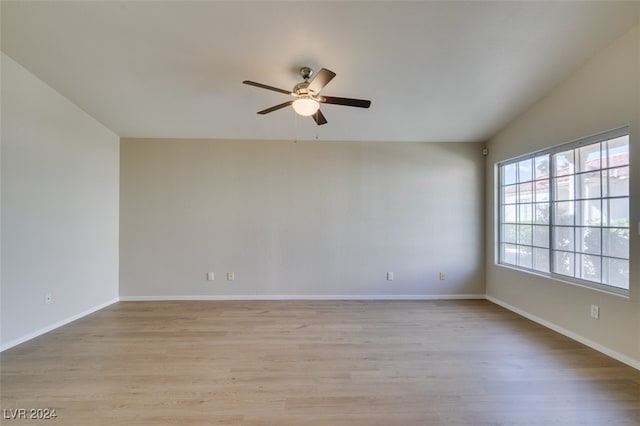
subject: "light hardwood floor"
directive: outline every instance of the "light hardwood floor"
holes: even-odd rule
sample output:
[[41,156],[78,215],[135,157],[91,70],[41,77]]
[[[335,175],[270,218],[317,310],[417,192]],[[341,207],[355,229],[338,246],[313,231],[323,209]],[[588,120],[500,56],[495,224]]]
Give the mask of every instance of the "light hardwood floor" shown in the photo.
[[640,425],[640,372],[486,301],[235,301],[231,302],[121,302],[1,354],[1,404],[3,409],[56,408],[57,420],[4,420],[1,424],[109,425],[400,425]]

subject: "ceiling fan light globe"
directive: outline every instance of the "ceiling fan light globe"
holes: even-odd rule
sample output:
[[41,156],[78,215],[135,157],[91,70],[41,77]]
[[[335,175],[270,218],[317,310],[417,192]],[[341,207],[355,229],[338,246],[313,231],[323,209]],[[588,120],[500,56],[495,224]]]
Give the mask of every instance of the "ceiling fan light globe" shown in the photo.
[[319,108],[319,104],[316,100],[307,98],[302,98],[294,101],[292,106],[296,113],[302,116],[312,116],[317,112]]

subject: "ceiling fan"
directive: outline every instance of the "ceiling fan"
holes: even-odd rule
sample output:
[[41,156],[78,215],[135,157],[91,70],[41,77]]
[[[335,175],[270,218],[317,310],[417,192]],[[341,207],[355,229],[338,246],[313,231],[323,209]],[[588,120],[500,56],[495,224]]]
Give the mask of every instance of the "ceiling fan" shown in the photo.
[[257,113],[263,115],[278,110],[291,105],[297,114],[304,116],[311,116],[318,126],[328,123],[326,119],[319,108],[321,103],[332,104],[363,108],[369,108],[371,101],[367,100],[326,96],[320,96],[319,92],[337,75],[328,69],[322,68],[313,79],[309,80],[313,74],[313,70],[308,67],[302,67],[299,72],[304,81],[295,85],[292,91],[282,89],[248,80],[243,81],[243,83],[249,85],[282,93],[289,95],[295,98],[288,101],[260,111]]

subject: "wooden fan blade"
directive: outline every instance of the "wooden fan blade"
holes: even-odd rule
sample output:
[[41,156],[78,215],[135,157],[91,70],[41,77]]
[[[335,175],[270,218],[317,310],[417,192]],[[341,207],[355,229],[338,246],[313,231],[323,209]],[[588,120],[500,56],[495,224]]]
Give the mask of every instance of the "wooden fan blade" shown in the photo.
[[349,98],[334,97],[328,96],[324,96],[320,98],[320,102],[331,104],[343,105],[348,106],[364,108],[369,108],[371,104],[370,100],[355,99]]
[[312,80],[308,86],[308,90],[312,91],[317,94],[337,75],[335,73],[329,70],[322,68]]
[[312,115],[313,118],[317,125],[322,125],[327,123],[327,121],[326,119],[320,110],[318,109],[316,113]]
[[271,86],[260,83],[255,82],[248,80],[246,80],[241,83],[261,88],[278,92],[283,93],[288,95],[292,95],[293,94],[289,91]]
[[256,113],[262,115],[281,109],[290,105],[294,102],[291,100],[275,106],[274,106],[258,112]]

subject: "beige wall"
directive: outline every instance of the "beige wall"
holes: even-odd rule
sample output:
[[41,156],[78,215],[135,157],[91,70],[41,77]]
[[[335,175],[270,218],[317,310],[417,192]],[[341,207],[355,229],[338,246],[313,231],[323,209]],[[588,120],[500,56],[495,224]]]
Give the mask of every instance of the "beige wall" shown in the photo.
[[[618,357],[640,368],[640,238],[639,234],[640,207],[640,30],[636,27],[588,62],[576,73],[503,130],[488,143],[490,154],[487,165],[487,295],[497,300],[551,325],[558,327],[579,338],[603,349],[615,352]],[[631,155],[631,245],[630,298],[622,298],[567,283],[496,266],[494,252],[494,167],[495,163],[523,154],[622,126],[630,125]],[[600,320],[590,318],[590,304],[600,305]]]
[[[7,56],[2,53],[1,158],[1,348],[9,347],[116,300],[118,296],[118,198],[119,138]],[[51,292],[53,303],[44,305],[44,295]]]
[[[233,141],[122,139],[121,144],[121,179],[120,296],[125,297],[216,297],[365,296],[369,297],[451,295],[484,295],[483,211],[484,161],[479,144]],[[206,271],[214,271],[217,277],[212,283],[205,280]],[[227,271],[235,271],[235,282],[225,281]],[[387,270],[395,272],[395,281],[386,281]],[[438,274],[445,271],[446,279],[440,282]]]

